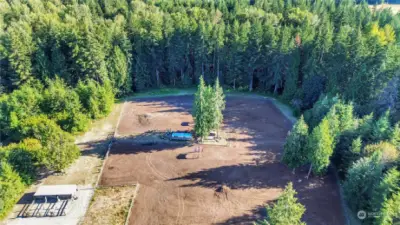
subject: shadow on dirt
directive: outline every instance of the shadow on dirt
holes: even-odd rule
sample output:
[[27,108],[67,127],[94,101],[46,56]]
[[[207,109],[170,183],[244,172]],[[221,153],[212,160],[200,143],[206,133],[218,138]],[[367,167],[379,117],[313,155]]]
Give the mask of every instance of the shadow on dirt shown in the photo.
[[265,218],[267,214],[265,207],[266,206],[260,206],[251,210],[250,212],[240,216],[233,217],[223,222],[215,224],[218,225],[224,225],[243,224],[249,224],[253,225],[254,222],[261,220]]

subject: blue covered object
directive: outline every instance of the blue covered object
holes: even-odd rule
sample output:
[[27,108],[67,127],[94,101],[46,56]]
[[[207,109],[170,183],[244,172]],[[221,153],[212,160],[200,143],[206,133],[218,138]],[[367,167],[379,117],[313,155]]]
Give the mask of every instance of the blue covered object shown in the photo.
[[177,140],[192,140],[192,138],[193,138],[191,133],[173,132],[175,133],[172,133],[171,138]]

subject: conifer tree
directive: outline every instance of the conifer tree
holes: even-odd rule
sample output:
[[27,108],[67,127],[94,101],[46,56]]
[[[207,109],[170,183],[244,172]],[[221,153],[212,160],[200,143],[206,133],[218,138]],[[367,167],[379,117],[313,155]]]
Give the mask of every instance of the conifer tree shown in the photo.
[[400,148],[400,122],[396,123],[392,129],[392,131],[390,137],[390,142],[395,146],[398,148]]
[[261,225],[305,225],[305,223],[301,221],[301,219],[305,211],[305,207],[300,203],[297,202],[297,198],[294,196],[298,193],[293,189],[293,185],[290,181],[287,185],[281,196],[277,199],[276,203],[272,206],[266,206],[267,212],[267,219],[256,224]]
[[210,103],[208,98],[209,94],[203,78],[201,75],[197,91],[195,94],[195,98],[193,112],[195,124],[194,130],[195,130],[196,135],[202,139],[208,135],[211,129],[211,124],[209,123],[210,119],[210,115],[211,113],[209,105]]
[[346,199],[351,209],[355,211],[362,209],[366,209],[370,207],[369,200],[373,194],[373,189],[375,185],[379,182],[379,178],[382,174],[381,153],[378,152],[370,157],[362,158],[353,164],[349,170],[345,181],[343,185],[344,193]]
[[218,77],[217,76],[212,92],[212,109],[210,109],[213,114],[212,117],[213,121],[212,122],[212,128],[217,130],[217,136],[219,133],[219,129],[223,120],[223,116],[222,112],[225,108],[225,98],[222,87],[220,86]]
[[399,212],[400,204],[400,192],[396,192],[398,193],[393,194],[391,198],[390,198],[385,201],[381,210],[379,213],[380,217],[378,217],[376,222],[374,223],[377,225],[390,225],[395,224],[394,222],[399,220],[400,218],[400,210]]
[[319,175],[323,174],[326,170],[330,163],[330,158],[333,153],[333,139],[330,132],[329,122],[326,118],[315,128],[314,128],[311,134],[308,139],[307,144],[308,159],[311,164],[309,172],[307,177],[309,177],[311,170],[316,174]]
[[282,160],[289,168],[293,169],[293,174],[297,167],[304,165],[307,161],[307,154],[306,149],[308,134],[308,127],[304,120],[304,116],[301,116],[294,126],[292,130],[290,131],[285,143],[284,147],[284,151]]
[[387,111],[374,123],[372,131],[372,137],[375,142],[389,138],[390,132],[390,124],[389,115],[390,117],[389,111]]
[[372,194],[371,200],[371,204],[372,210],[377,211],[379,211],[382,207],[386,200],[390,198],[391,196],[399,191],[400,191],[400,172],[395,168],[391,168],[393,169],[388,170],[384,176],[379,183],[379,184],[374,187],[373,196]]

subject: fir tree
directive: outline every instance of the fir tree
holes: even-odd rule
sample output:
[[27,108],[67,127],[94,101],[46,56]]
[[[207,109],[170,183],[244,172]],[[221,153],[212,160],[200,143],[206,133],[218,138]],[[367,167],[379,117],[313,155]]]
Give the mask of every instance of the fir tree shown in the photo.
[[263,225],[289,225],[287,224],[294,225],[305,225],[305,223],[301,221],[301,219],[305,211],[305,207],[301,204],[297,202],[297,198],[294,196],[298,193],[293,189],[293,184],[290,182],[285,188],[281,196],[277,199],[276,203],[272,206],[266,206],[267,212],[267,219],[256,224]]
[[209,103],[210,103],[208,98],[209,96],[207,88],[204,81],[203,77],[201,75],[197,91],[195,95],[194,107],[193,112],[195,124],[194,130],[195,130],[196,135],[202,139],[208,135],[211,129],[211,126],[209,122],[210,115],[211,111],[210,110]]
[[400,123],[398,123],[400,122],[396,123],[392,129],[392,131],[390,137],[390,142],[395,146],[398,148],[400,148]]
[[400,191],[400,172],[394,168],[388,170],[382,179],[377,186],[374,187],[373,196],[372,194],[371,200],[371,204],[372,210],[377,211],[379,211],[382,207],[386,200],[388,200],[391,196],[399,191]]
[[333,153],[333,139],[330,131],[329,122],[327,119],[323,119],[321,123],[315,128],[313,130],[311,134],[308,139],[307,143],[308,159],[311,164],[309,173],[307,178],[312,170],[317,175],[323,174],[326,170],[330,163],[330,158]]
[[220,86],[218,77],[217,76],[212,92],[212,99],[213,109],[211,109],[212,113],[213,113],[212,117],[213,121],[212,124],[212,128],[217,130],[217,134],[219,133],[219,129],[221,124],[223,121],[223,114],[222,112],[225,108],[225,98],[222,87]]
[[282,160],[289,168],[293,169],[293,174],[297,167],[304,165],[307,161],[307,156],[306,147],[308,135],[308,127],[304,120],[302,115],[296,123],[293,128],[290,132],[286,140],[284,147],[284,151]]
[[352,210],[356,211],[360,209],[367,209],[370,207],[369,200],[373,194],[373,189],[379,180],[382,173],[381,155],[379,152],[368,158],[362,158],[353,164],[348,172],[347,177],[343,185],[344,193],[346,199],[349,205]]

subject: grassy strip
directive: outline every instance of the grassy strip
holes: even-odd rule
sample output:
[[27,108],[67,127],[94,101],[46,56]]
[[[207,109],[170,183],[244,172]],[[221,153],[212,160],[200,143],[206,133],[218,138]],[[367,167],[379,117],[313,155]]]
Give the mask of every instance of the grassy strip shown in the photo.
[[130,207],[131,207],[133,197],[135,197],[137,190],[138,186],[120,186],[118,187],[100,187],[96,189],[91,201],[88,211],[82,223],[83,225],[100,224],[125,224],[126,219],[129,214]]
[[187,95],[194,94],[196,90],[195,88],[161,88],[159,89],[151,89],[141,92],[135,93],[131,96],[128,98],[151,97],[160,96],[179,95]]

